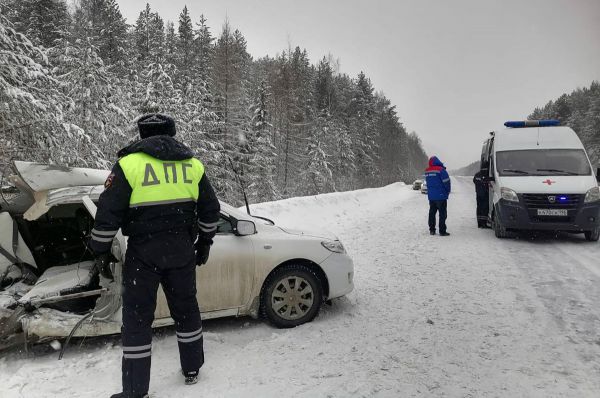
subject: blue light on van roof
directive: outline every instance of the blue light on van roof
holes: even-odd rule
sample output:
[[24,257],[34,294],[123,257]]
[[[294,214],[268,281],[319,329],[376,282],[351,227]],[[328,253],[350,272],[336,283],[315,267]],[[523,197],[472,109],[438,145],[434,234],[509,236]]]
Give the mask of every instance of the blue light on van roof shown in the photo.
[[553,119],[548,119],[546,120],[537,120],[515,121],[508,121],[504,123],[504,127],[515,128],[536,127],[540,127],[559,126],[561,121]]

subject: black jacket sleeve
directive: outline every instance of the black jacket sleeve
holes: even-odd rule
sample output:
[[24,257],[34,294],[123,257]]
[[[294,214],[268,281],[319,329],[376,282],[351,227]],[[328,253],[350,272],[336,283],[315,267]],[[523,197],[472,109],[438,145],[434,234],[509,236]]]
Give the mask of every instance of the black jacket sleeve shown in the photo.
[[113,168],[111,173],[105,183],[105,190],[100,196],[95,221],[94,227],[91,233],[90,248],[97,254],[108,252],[111,247],[113,239],[122,225],[128,210],[132,189],[123,172],[118,162]]
[[199,183],[199,195],[197,203],[197,209],[199,233],[199,237],[198,242],[205,244],[212,244],[212,240],[217,231],[217,227],[220,216],[220,204],[212,187],[206,174],[205,173]]

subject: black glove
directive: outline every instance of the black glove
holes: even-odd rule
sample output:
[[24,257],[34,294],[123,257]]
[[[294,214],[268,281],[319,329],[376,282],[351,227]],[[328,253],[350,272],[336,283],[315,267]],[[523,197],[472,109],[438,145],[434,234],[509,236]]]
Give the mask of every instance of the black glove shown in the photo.
[[196,244],[195,246],[196,250],[196,262],[197,266],[200,266],[204,264],[208,261],[210,249],[212,242],[202,241],[204,240],[199,240]]
[[108,253],[103,253],[98,255],[95,260],[95,265],[101,275],[105,278],[110,280],[114,280],[113,274],[110,268],[110,263],[117,261],[111,253],[107,252]]

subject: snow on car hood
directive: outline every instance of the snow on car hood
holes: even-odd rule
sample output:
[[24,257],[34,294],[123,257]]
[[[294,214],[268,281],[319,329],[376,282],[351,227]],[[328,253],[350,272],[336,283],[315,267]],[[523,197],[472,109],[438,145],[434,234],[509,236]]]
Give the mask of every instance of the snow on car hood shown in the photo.
[[311,231],[289,228],[288,227],[276,226],[281,230],[286,233],[293,235],[303,236],[316,238],[330,240],[338,240],[338,238],[333,234],[329,232],[324,230],[318,231]]

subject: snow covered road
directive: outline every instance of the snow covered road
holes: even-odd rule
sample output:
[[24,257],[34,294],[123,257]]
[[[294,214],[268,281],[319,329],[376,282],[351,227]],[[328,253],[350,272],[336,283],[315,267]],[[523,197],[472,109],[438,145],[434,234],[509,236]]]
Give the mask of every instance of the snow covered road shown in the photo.
[[[427,197],[400,184],[378,189],[300,198],[254,206],[253,213],[272,218],[285,225],[323,227],[339,235],[355,262],[355,292],[323,309],[316,321],[291,330],[279,330],[249,318],[206,321],[205,326],[206,365],[201,372],[201,380],[196,386],[182,386],[174,331],[162,331],[154,338],[151,395],[157,398],[208,397],[403,397],[415,396],[482,397],[599,397],[600,389],[600,244],[586,242],[581,236],[498,241],[490,230],[477,230],[474,214],[474,191],[469,179],[457,178],[449,205],[449,237],[429,236],[426,223]],[[87,340],[81,348],[73,345],[59,363],[56,353],[12,354],[0,360],[0,397],[104,397],[120,389],[120,350],[118,338]]]

